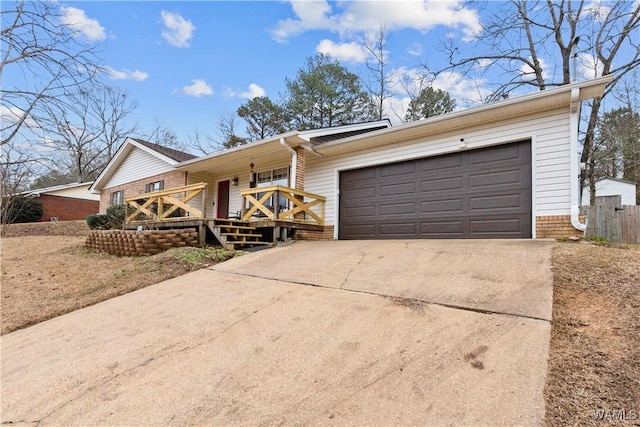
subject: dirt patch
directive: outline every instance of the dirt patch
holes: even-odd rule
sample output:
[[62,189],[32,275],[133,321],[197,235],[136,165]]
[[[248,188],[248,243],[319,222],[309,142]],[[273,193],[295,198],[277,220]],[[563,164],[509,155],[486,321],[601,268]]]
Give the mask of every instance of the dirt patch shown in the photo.
[[618,425],[640,425],[640,247],[625,248],[566,243],[558,245],[553,255],[554,281],[554,297],[552,331],[548,377],[545,390],[546,402],[546,421],[549,426],[565,425],[600,426],[605,422],[614,422]]
[[149,257],[119,257],[84,249],[85,236],[75,236],[44,235],[4,238],[0,239],[2,263],[1,309],[2,313],[1,335],[95,303],[151,285],[224,260],[231,257],[233,253],[219,249],[179,248]]

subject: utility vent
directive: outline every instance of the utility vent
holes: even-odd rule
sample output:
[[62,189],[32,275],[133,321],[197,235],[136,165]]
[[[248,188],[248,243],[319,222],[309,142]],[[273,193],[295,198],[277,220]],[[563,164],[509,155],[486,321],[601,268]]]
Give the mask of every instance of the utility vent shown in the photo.
[[53,222],[58,222],[58,217],[50,217],[50,221]]

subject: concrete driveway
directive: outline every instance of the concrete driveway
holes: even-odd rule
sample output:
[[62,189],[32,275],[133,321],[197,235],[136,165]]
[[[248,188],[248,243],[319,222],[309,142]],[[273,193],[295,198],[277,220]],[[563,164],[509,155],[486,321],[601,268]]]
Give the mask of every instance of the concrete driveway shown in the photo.
[[547,365],[552,296],[551,241],[455,241],[413,240],[409,241],[367,241],[303,242],[249,254],[1,337],[2,422],[16,424],[70,425],[449,425],[543,425],[544,416],[543,389]]

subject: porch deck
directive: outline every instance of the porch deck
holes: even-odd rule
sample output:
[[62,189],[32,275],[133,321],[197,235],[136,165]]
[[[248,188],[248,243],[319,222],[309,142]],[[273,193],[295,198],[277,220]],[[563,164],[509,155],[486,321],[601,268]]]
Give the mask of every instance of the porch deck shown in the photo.
[[146,193],[126,198],[126,202],[133,211],[125,220],[125,229],[136,229],[140,227],[148,229],[195,228],[198,232],[200,245],[205,246],[208,231],[225,247],[232,250],[263,245],[275,245],[280,240],[288,240],[290,230],[300,230],[323,231],[325,197],[302,191],[281,186],[264,187],[245,190],[241,192],[243,198],[242,211],[237,213],[238,219],[207,217],[203,216],[202,211],[187,203],[199,197],[204,201],[206,182],[155,192]]

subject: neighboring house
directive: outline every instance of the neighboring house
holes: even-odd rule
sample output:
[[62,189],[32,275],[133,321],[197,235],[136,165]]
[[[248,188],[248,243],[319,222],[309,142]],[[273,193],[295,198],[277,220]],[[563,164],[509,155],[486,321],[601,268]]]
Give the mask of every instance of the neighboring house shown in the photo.
[[177,165],[181,162],[195,158],[194,155],[152,143],[139,139],[127,138],[93,184],[91,191],[96,194],[100,194],[100,201],[99,212],[104,213],[111,204],[123,204],[125,197],[187,185],[187,173],[176,169]]
[[89,192],[92,182],[75,183],[50,187],[28,191],[23,193],[25,196],[38,198],[43,207],[43,215],[39,222],[50,221],[61,221],[84,220],[89,215],[98,213],[100,196]]
[[[312,216],[319,226],[314,230],[301,230],[304,237],[348,239],[445,238],[526,238],[561,237],[584,232],[584,224],[579,222],[578,151],[578,129],[581,101],[601,96],[611,76],[556,88],[394,127],[365,124],[311,131],[292,131],[225,151],[174,163],[158,161],[151,156],[142,157],[134,150],[125,156],[110,164],[91,189],[103,192],[102,202],[119,185],[148,182],[160,173],[181,173],[185,184],[206,183],[205,195],[190,201],[202,218],[227,218],[241,212],[245,219],[256,221],[256,206],[266,204],[259,189],[265,186],[279,185],[293,188],[282,205],[290,221],[294,214]],[[315,200],[305,212],[295,201],[303,193]]]
[[[636,190],[637,184],[629,181],[613,178],[604,178],[596,181],[596,197],[607,196],[621,196],[621,205],[636,205]],[[583,189],[582,196],[582,205],[591,205],[590,189],[587,187]]]

